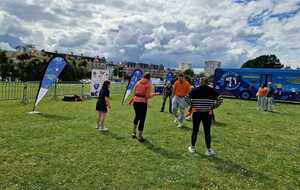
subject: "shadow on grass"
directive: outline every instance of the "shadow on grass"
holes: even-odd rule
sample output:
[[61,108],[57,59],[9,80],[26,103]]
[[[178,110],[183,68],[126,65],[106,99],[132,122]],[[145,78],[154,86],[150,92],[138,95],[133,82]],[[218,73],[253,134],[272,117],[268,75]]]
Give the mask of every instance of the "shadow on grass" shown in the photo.
[[264,113],[274,114],[278,115],[276,114],[281,115],[289,115],[288,112],[278,111],[274,111],[270,112],[266,112]]
[[191,131],[193,129],[186,126],[182,126],[180,129],[187,131]]
[[122,136],[120,136],[114,133],[112,133],[108,131],[106,132],[101,132],[101,134],[108,136],[109,136],[114,139],[120,141],[124,141],[126,138]]
[[218,127],[224,127],[228,124],[221,122],[217,121],[215,122],[211,125]]
[[36,115],[47,119],[54,120],[62,120],[60,121],[72,120],[73,118],[71,117],[59,115],[45,113],[41,113]]
[[241,165],[238,164],[230,160],[225,160],[221,158],[215,157],[207,157],[206,155],[206,159],[213,162],[215,165],[216,169],[221,170],[219,171],[238,175],[242,175],[242,176],[256,179],[257,181],[261,181],[261,182],[275,185],[274,182],[274,180],[268,176],[263,174],[262,173],[250,170]]
[[146,148],[147,148],[153,152],[169,159],[180,159],[181,157],[181,155],[173,152],[167,151],[167,150],[157,146],[151,143],[151,141],[147,140],[142,144],[144,144]]

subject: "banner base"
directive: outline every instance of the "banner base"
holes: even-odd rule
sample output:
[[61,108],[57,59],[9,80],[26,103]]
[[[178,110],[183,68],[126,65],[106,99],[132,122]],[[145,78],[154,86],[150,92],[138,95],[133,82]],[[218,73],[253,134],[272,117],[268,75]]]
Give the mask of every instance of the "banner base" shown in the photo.
[[30,111],[32,112],[27,112],[27,114],[39,114],[41,112],[37,111]]

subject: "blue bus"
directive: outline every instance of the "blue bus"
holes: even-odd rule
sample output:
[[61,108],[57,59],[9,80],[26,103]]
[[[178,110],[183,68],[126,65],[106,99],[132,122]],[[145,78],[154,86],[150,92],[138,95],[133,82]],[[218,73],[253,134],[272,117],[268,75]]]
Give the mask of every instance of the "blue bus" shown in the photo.
[[293,101],[300,102],[300,70],[284,69],[256,69],[252,68],[230,69],[220,68],[216,69],[214,77],[214,88],[221,94],[227,96],[232,96],[239,97],[242,99],[247,99],[256,98],[256,94],[259,87],[263,84],[267,85],[269,81],[272,82],[272,87],[275,89],[274,100]]

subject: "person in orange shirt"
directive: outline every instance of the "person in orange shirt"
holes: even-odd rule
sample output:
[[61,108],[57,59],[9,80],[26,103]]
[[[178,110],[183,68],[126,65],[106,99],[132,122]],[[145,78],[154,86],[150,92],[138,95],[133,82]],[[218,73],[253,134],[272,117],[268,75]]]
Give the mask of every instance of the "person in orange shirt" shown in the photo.
[[191,86],[187,80],[185,80],[184,76],[181,72],[178,76],[178,80],[174,83],[173,88],[172,110],[172,111],[175,118],[174,122],[179,124],[178,125],[177,127],[180,128],[183,126],[185,108],[187,107],[184,96],[185,98],[191,90]]
[[262,110],[264,109],[265,101],[266,88],[264,87],[266,87],[263,83],[260,88],[258,90],[257,95],[256,93],[257,99],[257,110]]
[[[151,83],[150,78],[151,78],[149,73],[146,73],[143,78],[139,81],[137,83],[134,88],[134,94],[133,98],[129,101],[129,105],[133,104],[134,109],[135,113],[135,117],[133,123],[134,124],[133,129],[132,137],[138,139],[139,142],[143,143],[145,140],[143,136],[144,125],[145,123],[147,111],[148,104],[148,100],[152,97],[159,94],[155,93],[151,93]],[[137,128],[138,130],[138,137],[136,136]]]

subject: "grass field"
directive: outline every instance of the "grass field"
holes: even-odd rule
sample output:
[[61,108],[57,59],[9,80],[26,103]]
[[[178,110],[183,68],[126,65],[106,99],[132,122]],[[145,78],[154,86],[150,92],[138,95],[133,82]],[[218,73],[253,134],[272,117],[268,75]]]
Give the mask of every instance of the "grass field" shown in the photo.
[[22,105],[17,101],[0,101],[0,190],[21,189],[84,189],[88,190],[97,189],[213,189],[251,189],[287,189],[291,190],[300,189],[300,105],[276,104],[277,113],[264,113],[256,111],[255,102],[226,99],[223,105],[216,112],[217,124],[212,128],[213,144],[217,156],[209,158],[204,155],[204,143],[202,130],[199,136],[196,154],[191,154],[186,150],[190,143],[191,129],[191,123],[186,122],[184,129],[177,129],[172,122],[171,116],[167,113],[158,112],[161,102],[160,96],[151,100],[145,130],[146,143],[141,144],[130,137],[133,115],[132,107],[120,104],[122,90],[115,87],[112,93],[112,109],[107,119],[106,127],[111,130],[107,133],[101,133],[95,130],[95,99],[83,102],[71,103],[46,99],[41,102],[39,109],[43,114],[29,115],[25,113],[31,111],[32,105]]

